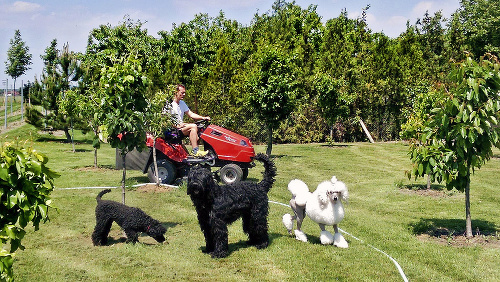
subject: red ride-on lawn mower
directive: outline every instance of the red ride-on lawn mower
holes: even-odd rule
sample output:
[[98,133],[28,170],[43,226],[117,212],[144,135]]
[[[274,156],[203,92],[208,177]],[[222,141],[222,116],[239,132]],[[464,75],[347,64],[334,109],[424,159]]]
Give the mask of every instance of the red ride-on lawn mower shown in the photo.
[[[164,184],[172,184],[176,179],[186,176],[191,166],[200,164],[212,167],[219,168],[214,172],[217,178],[226,184],[234,183],[247,178],[248,174],[248,169],[254,166],[253,159],[255,152],[252,144],[249,139],[222,127],[210,124],[206,121],[200,121],[196,123],[198,127],[198,133],[205,149],[210,152],[204,157],[194,157],[189,155],[186,148],[181,142],[185,138],[179,130],[175,129],[166,132],[164,138],[157,138],[155,146],[160,182]],[[147,136],[147,145],[150,149],[149,157],[143,169],[143,173],[148,173],[149,182],[156,183],[156,175],[153,160],[153,138],[149,133]]]

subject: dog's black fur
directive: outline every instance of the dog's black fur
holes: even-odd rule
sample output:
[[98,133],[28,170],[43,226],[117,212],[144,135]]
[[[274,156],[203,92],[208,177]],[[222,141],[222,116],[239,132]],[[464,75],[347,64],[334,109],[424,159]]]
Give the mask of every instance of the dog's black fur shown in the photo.
[[262,162],[265,168],[262,181],[258,183],[248,181],[244,181],[228,185],[219,186],[214,180],[213,176],[209,169],[201,167],[195,167],[191,169],[188,175],[187,193],[191,198],[196,210],[200,227],[204,234],[206,243],[206,248],[204,252],[209,253],[214,257],[219,258],[228,256],[228,231],[227,226],[241,217],[243,222],[243,229],[249,238],[248,244],[256,247],[259,249],[267,247],[269,243],[267,218],[268,214],[268,198],[267,194],[275,181],[276,169],[274,163],[263,153],[256,155],[255,160]]
[[126,242],[138,243],[138,237],[140,232],[146,233],[160,243],[164,242],[166,229],[160,222],[152,218],[139,208],[131,207],[125,205],[114,201],[106,200],[102,200],[101,197],[112,190],[107,189],[100,192],[96,197],[97,205],[95,210],[96,218],[96,225],[92,237],[93,244],[96,246],[105,245],[107,244],[107,238],[113,222],[115,222],[125,231],[127,238]]

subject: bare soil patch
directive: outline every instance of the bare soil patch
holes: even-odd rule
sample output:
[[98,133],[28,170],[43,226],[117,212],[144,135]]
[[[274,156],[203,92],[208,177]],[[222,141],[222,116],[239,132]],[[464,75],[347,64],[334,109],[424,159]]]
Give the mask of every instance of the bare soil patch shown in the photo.
[[445,228],[441,228],[436,230],[431,234],[421,234],[417,235],[417,239],[424,241],[437,243],[441,245],[446,245],[456,247],[473,247],[496,248],[500,248],[500,234],[487,234],[489,233],[482,234],[476,231],[474,236],[470,238],[467,238],[462,231],[458,232],[451,232]]
[[450,197],[451,195],[455,195],[455,193],[445,190],[425,189],[400,189],[401,192],[405,194],[411,194],[436,198],[445,197]]
[[[470,238],[465,237],[465,230],[454,231],[444,227],[439,227],[437,228],[432,228],[424,233],[417,234],[417,238],[422,241],[429,242],[433,242],[442,245],[446,245],[456,247],[473,247],[496,248],[500,248],[500,233],[496,231],[482,232],[478,229],[473,232],[474,236]],[[401,193],[437,198],[450,197],[458,195],[455,192],[446,190],[426,189],[400,189]]]

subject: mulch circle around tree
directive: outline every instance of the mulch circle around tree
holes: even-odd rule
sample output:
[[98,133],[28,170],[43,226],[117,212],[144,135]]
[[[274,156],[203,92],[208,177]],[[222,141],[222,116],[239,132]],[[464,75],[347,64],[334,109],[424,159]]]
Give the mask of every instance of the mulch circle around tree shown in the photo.
[[[482,232],[476,229],[473,233],[474,237],[468,238],[465,235],[465,230],[456,231],[452,231],[446,228],[438,228],[435,230],[429,230],[429,232],[416,235],[418,239],[425,242],[433,242],[442,245],[446,245],[456,247],[473,247],[496,248],[500,248],[500,232]],[[422,189],[399,189],[403,193],[436,198],[453,197],[457,194],[451,194],[446,190]]]

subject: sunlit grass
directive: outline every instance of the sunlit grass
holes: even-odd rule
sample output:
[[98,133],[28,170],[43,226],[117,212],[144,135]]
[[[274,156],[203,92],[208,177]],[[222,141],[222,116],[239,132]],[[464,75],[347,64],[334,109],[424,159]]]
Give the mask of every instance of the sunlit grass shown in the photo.
[[[76,134],[76,152],[60,137],[41,133],[29,126],[7,132],[9,141],[15,137],[30,138],[29,144],[49,157],[48,166],[61,174],[51,198],[59,209],[50,213],[51,221],[41,225],[39,232],[29,228],[23,242],[27,249],[17,252],[14,269],[17,281],[86,281],[90,280],[149,281],[187,280],[204,281],[403,281],[393,262],[373,247],[385,252],[397,261],[410,281],[494,281],[500,279],[500,249],[480,246],[457,247],[419,239],[419,235],[433,228],[465,228],[464,195],[458,191],[441,193],[437,196],[425,196],[402,188],[426,184],[426,178],[415,182],[405,178],[404,171],[411,168],[405,143],[346,143],[330,147],[323,144],[295,145],[273,145],[273,155],[278,171],[277,181],[269,194],[270,200],[285,204],[291,199],[286,186],[291,179],[299,178],[305,181],[312,190],[322,181],[334,175],[347,184],[350,194],[349,203],[346,207],[346,217],[339,227],[359,239],[344,234],[350,248],[342,249],[319,244],[319,227],[307,218],[302,226],[311,242],[302,243],[289,236],[281,222],[283,214],[292,212],[288,207],[270,203],[269,222],[270,246],[262,251],[245,245],[246,238],[239,220],[229,227],[230,257],[215,260],[200,251],[204,245],[203,236],[197,223],[196,214],[184,186],[169,192],[153,193],[130,187],[127,192],[127,204],[139,207],[168,227],[166,235],[168,244],[157,244],[151,237],[141,236],[139,244],[131,245],[122,242],[123,233],[116,224],[112,227],[110,245],[102,247],[93,247],[90,237],[95,223],[94,213],[95,197],[100,189],[65,190],[60,188],[95,186],[119,186],[122,170],[115,170],[115,150],[104,144],[98,153],[99,169],[89,169],[93,164],[93,152],[89,136]],[[494,157],[473,176],[471,187],[473,228],[500,233],[500,197],[497,192],[500,160]],[[147,178],[139,171],[127,171],[128,185],[147,182]],[[261,179],[261,166],[250,169],[249,180]],[[121,200],[121,189],[115,189],[104,197],[117,201]],[[265,146],[256,146],[257,152],[265,152]]]

